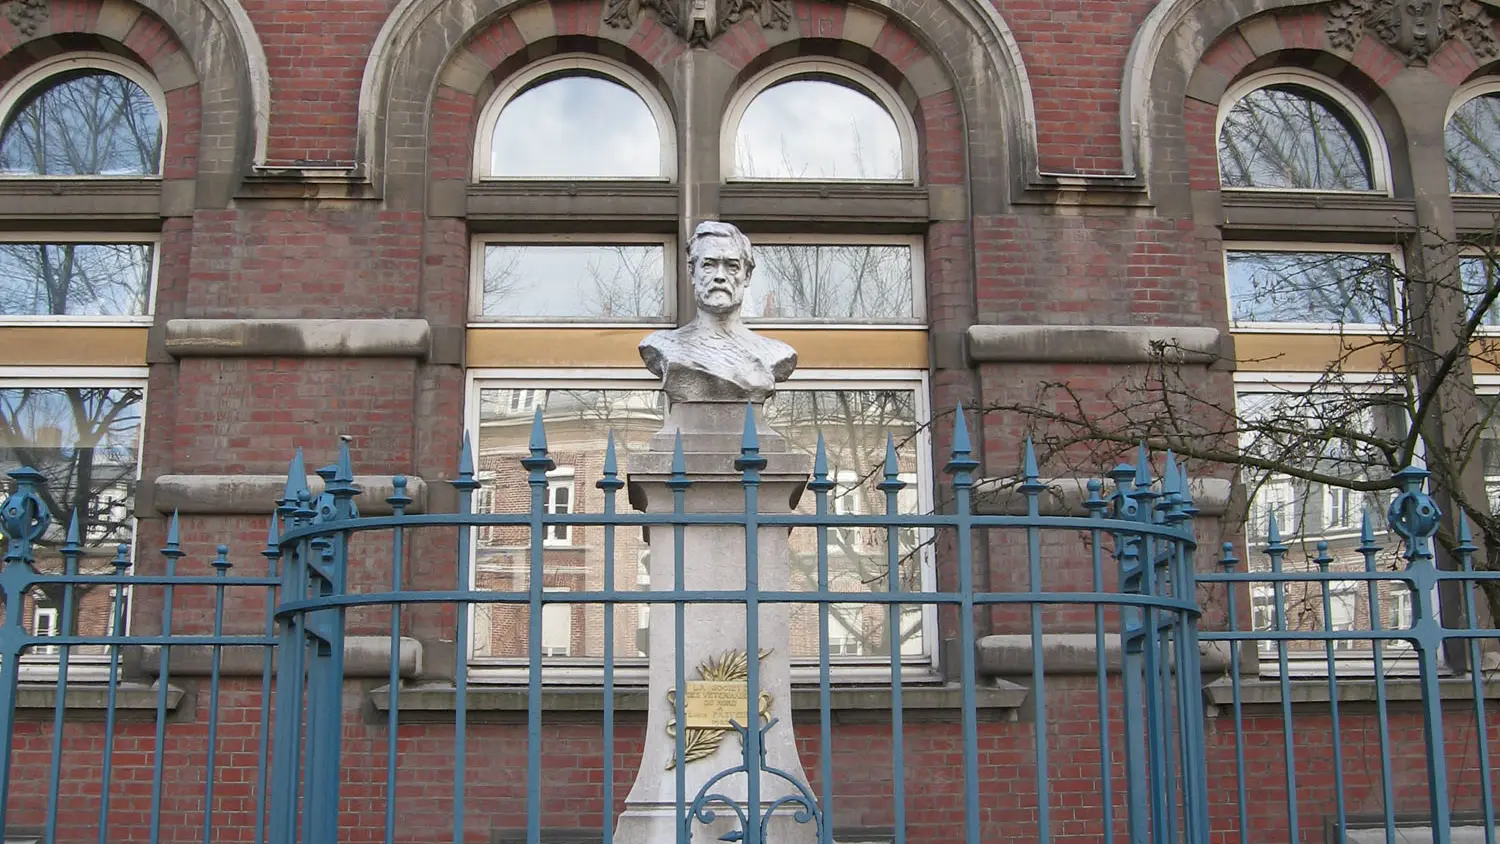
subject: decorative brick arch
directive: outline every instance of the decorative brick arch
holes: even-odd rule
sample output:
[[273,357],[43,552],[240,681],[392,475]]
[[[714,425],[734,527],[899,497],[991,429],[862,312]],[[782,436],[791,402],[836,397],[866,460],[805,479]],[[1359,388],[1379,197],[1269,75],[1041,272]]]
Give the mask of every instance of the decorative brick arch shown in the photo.
[[81,44],[106,42],[122,46],[159,81],[167,96],[168,132],[164,179],[197,179],[196,200],[201,207],[226,207],[236,181],[249,164],[264,157],[269,109],[269,86],[263,50],[238,0],[130,0],[106,6],[101,0],[53,0],[44,13],[35,14],[21,29],[0,18],[0,66],[7,78],[38,56],[59,52]]
[[[1029,84],[1015,41],[991,5],[986,2],[901,0],[868,10],[882,20],[867,50],[890,52],[893,65],[910,68],[925,60],[932,66],[929,77],[943,80],[935,91],[957,92],[954,111],[960,113],[967,148],[959,153],[966,161],[973,199],[992,214],[1008,206],[1009,200],[1037,171],[1035,131]],[[439,75],[451,71],[454,50],[471,39],[478,26],[525,9],[524,0],[404,0],[387,22],[371,52],[361,91],[359,161],[367,166],[389,202],[401,207],[420,204],[430,116],[447,108],[439,91]],[[843,25],[843,6],[799,3],[787,30],[768,33],[742,22],[715,40],[710,48],[731,65],[742,64],[779,43],[805,38],[826,38]],[[677,49],[675,36],[644,15],[629,31],[600,28],[601,2],[553,3],[553,36],[563,32],[615,41],[649,60],[669,60]],[[880,37],[886,26],[905,37]]]

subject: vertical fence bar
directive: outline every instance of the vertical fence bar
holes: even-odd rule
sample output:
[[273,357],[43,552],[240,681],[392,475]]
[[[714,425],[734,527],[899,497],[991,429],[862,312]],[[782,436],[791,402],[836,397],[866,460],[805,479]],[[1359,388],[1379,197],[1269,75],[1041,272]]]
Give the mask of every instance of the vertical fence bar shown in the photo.
[[213,632],[214,643],[211,648],[209,719],[205,765],[205,784],[203,826],[203,844],[211,844],[213,837],[213,813],[215,802],[216,756],[219,721],[220,685],[222,660],[222,646],[219,641],[223,635],[226,591],[225,580],[232,565],[227,557],[229,547],[222,544],[217,547],[216,556],[212,564],[216,572],[215,601]]
[[[121,648],[125,630],[123,584],[118,583],[112,596],[113,620],[111,629],[110,662],[106,690],[105,728],[101,766],[101,788],[98,821],[99,844],[105,844],[109,827],[108,818],[110,810],[115,739]],[[123,577],[131,564],[129,544],[121,543],[117,547],[113,563],[116,578]]]
[[[614,831],[615,775],[614,765],[615,749],[615,695],[614,672],[615,656],[614,641],[615,631],[614,600],[608,599],[604,606],[604,623],[603,756],[602,833],[604,844],[612,844]],[[607,445],[601,478],[595,486],[603,492],[603,530],[604,582],[606,590],[612,592],[616,589],[615,544],[615,524],[618,491],[626,485],[619,477],[614,436],[612,429],[608,435]],[[650,605],[638,604],[642,608]]]
[[[275,648],[267,646],[262,648],[262,669],[259,724],[257,748],[257,785],[256,790],[254,840],[255,844],[265,844],[268,780],[270,773],[270,748],[272,677]],[[279,512],[273,512],[270,519],[266,545],[262,552],[267,561],[267,576],[274,580],[280,577],[280,561]],[[275,585],[267,586],[265,617],[265,635],[268,640],[275,637],[277,590]]]
[[[64,643],[59,649],[58,681],[53,716],[53,731],[46,812],[45,841],[57,842],[58,801],[60,786],[63,740],[65,729],[65,712],[71,647]],[[78,513],[76,509],[71,518],[65,542],[60,550],[64,561],[63,573],[69,577],[78,574],[78,561],[82,551]],[[66,629],[73,617],[75,592],[73,582],[65,583],[61,617],[53,632],[65,635],[76,635],[78,631]],[[114,588],[118,591],[124,587],[118,585]]]
[[10,762],[14,741],[15,706],[18,688],[20,655],[25,645],[26,634],[21,623],[22,612],[8,610],[23,607],[25,596],[35,581],[30,565],[34,560],[33,543],[42,537],[51,522],[51,515],[37,487],[46,481],[40,473],[28,466],[8,473],[15,483],[15,489],[0,508],[0,521],[7,544],[4,559],[4,578],[0,578],[0,589],[4,594],[5,618],[0,627],[0,763],[0,834],[6,829],[11,768]]
[[[1245,771],[1245,739],[1243,725],[1243,707],[1241,683],[1241,642],[1232,639],[1227,642],[1230,656],[1230,675],[1234,732],[1235,775],[1237,799],[1237,817],[1240,844],[1249,844],[1248,798]],[[1226,586],[1227,610],[1227,629],[1231,634],[1237,631],[1239,614],[1237,605],[1238,585],[1230,581]],[[1221,548],[1220,566],[1225,573],[1235,573],[1240,561],[1235,557],[1233,542],[1223,542]]]
[[[1376,709],[1380,763],[1380,785],[1382,797],[1382,811],[1386,844],[1395,844],[1394,798],[1389,729],[1387,692],[1384,667],[1384,641],[1378,638],[1373,641],[1373,671],[1375,683]],[[1377,555],[1381,548],[1376,543],[1374,530],[1369,511],[1363,511],[1362,518],[1360,544],[1356,550],[1363,556],[1365,572],[1373,574],[1377,569]],[[1378,606],[1380,583],[1374,579],[1366,580],[1368,598],[1372,608],[1371,618],[1373,631],[1380,632],[1382,623],[1377,612],[1372,609]],[[1341,842],[1347,835],[1341,830]]]
[[[886,619],[890,648],[892,743],[893,796],[895,844],[904,844],[906,837],[906,792],[904,761],[904,701],[902,691],[900,642],[901,632],[900,615],[902,606],[898,603],[889,603],[887,607]],[[885,509],[888,516],[897,515],[899,491],[906,485],[899,479],[899,468],[892,435],[888,433],[882,480],[876,487],[885,494]],[[899,566],[899,537],[895,525],[887,525],[887,589],[893,595],[901,590]]]
[[[390,608],[390,660],[388,668],[387,707],[387,748],[385,798],[385,844],[394,844],[397,815],[396,807],[397,785],[396,776],[399,754],[399,694],[401,679],[401,654],[402,604],[396,600]],[[392,510],[392,516],[397,520],[392,530],[392,564],[391,587],[393,594],[403,591],[404,579],[405,527],[399,522],[413,499],[407,493],[408,480],[403,475],[397,475],[392,478],[393,494],[386,499]]]
[[[472,604],[465,599],[456,607],[455,666],[455,692],[453,828],[453,844],[463,844],[467,751],[467,719],[469,620]],[[476,480],[472,440],[466,431],[462,442],[457,477],[449,483],[458,493],[459,514],[464,523],[473,511],[473,492],[480,486]],[[530,766],[537,757],[533,749],[538,743],[531,724],[540,716],[528,716],[528,843],[538,844],[539,824],[533,826],[533,817],[540,817],[531,807],[538,798],[535,792],[538,775]],[[465,523],[460,525],[458,541],[458,589],[466,594],[472,589],[471,554],[471,528]],[[541,531],[537,529],[537,510],[539,502],[533,482],[532,542],[533,552],[532,578],[540,578]],[[531,644],[536,655],[529,669],[532,676],[529,707],[535,712],[540,694],[540,663],[537,633],[533,631]],[[520,462],[530,470],[528,462],[537,459],[535,438],[541,427],[541,405],[535,412],[530,456]],[[538,622],[539,609],[533,608],[533,627]],[[543,436],[541,451],[544,460],[546,445]],[[541,473],[544,493],[546,468]]]
[[[767,464],[766,458],[760,456],[754,406],[747,403],[745,424],[740,456],[735,462],[735,468],[742,473],[741,482],[744,488],[745,518],[745,613],[747,669],[747,710],[745,752],[747,787],[746,821],[743,841],[747,844],[761,844],[760,790],[761,782],[761,747],[762,737],[759,710],[760,683],[759,614],[759,526],[758,497],[761,471]],[[902,838],[898,831],[897,844],[901,844]]]
[[[1142,842],[1150,840],[1149,816],[1151,780],[1148,781],[1144,705],[1146,668],[1144,659],[1142,613],[1138,607],[1127,604],[1121,608],[1121,680],[1124,705],[1124,737],[1129,841]],[[1142,588],[1142,573],[1139,537],[1119,529],[1113,537],[1118,569],[1119,591],[1124,595],[1139,594]],[[1139,506],[1129,493],[1135,474],[1135,468],[1123,463],[1110,472],[1114,487],[1112,494],[1115,518],[1122,521],[1136,519]]]
[[[279,844],[294,844],[297,840],[300,778],[297,773],[301,763],[306,654],[305,616],[299,613],[279,620],[274,742],[271,760],[278,770],[271,780],[269,838]],[[289,467],[287,484],[277,511],[290,532],[305,526],[312,513],[303,452],[298,448]],[[298,539],[281,569],[282,586],[278,597],[287,602],[301,601],[307,593],[307,541]]]
[[[1476,716],[1476,733],[1482,800],[1482,814],[1485,832],[1485,844],[1495,844],[1495,820],[1494,797],[1485,702],[1482,655],[1478,637],[1470,636],[1468,640],[1469,650],[1469,669]],[[1479,549],[1474,545],[1467,515],[1459,512],[1456,516],[1458,542],[1454,550],[1459,558],[1461,571],[1466,575],[1473,575],[1473,556]],[[1473,595],[1475,583],[1472,579],[1464,579],[1461,584],[1464,597],[1464,613],[1470,630],[1480,628]]]
[[[830,625],[830,605],[821,600],[817,605],[818,617],[819,666],[820,790],[821,810],[824,821],[820,826],[820,844],[833,844],[832,831],[832,775],[831,689],[829,647]],[[824,438],[821,430],[818,434],[812,477],[807,488],[815,494],[815,514],[820,523],[816,526],[817,562],[816,580],[818,593],[823,594],[829,591],[828,549],[828,526],[820,522],[828,516],[828,495],[835,485],[830,479]]]
[[[1184,838],[1191,844],[1208,844],[1210,830],[1207,809],[1206,728],[1201,688],[1202,668],[1197,618],[1189,613],[1179,611],[1176,615],[1178,707],[1181,730],[1183,799],[1184,803]],[[1167,457],[1165,486],[1171,506],[1164,513],[1164,523],[1182,532],[1183,536],[1167,540],[1176,598],[1184,603],[1197,604],[1197,581],[1195,548],[1190,539],[1193,519],[1198,512],[1193,502],[1189,478],[1170,451]]]
[[[1346,840],[1347,820],[1347,809],[1345,797],[1341,724],[1337,665],[1335,661],[1335,642],[1328,638],[1325,642],[1325,654],[1330,711],[1331,740],[1334,771],[1334,788],[1336,800],[1335,821],[1339,830],[1340,841]],[[1323,624],[1325,632],[1332,632],[1332,619],[1331,580],[1327,579],[1333,559],[1329,554],[1327,541],[1319,540],[1316,544],[1316,555],[1313,561],[1325,579],[1321,581]],[[1378,614],[1378,604],[1371,604],[1370,612],[1372,619]]]
[[[1114,844],[1113,780],[1108,672],[1108,656],[1105,609],[1101,603],[1094,607],[1095,638],[1100,758],[1100,795],[1102,814],[1102,844]],[[1100,528],[1094,527],[1090,529],[1089,542],[1093,591],[1100,593],[1104,592],[1103,547],[1103,534]],[[1087,481],[1087,497],[1083,505],[1094,522],[1102,521],[1107,504],[1101,496],[1102,484],[1097,478]]]
[[[1163,702],[1163,681],[1162,636],[1158,611],[1148,607],[1142,614],[1144,619],[1140,632],[1143,654],[1143,678],[1148,766],[1150,773],[1150,814],[1154,841],[1172,844],[1171,819],[1174,813],[1166,796],[1173,793],[1168,765],[1166,726]],[[1133,475],[1133,488],[1128,494],[1136,504],[1135,517],[1138,523],[1149,526],[1154,520],[1152,481],[1149,472],[1149,456],[1144,447],[1140,449]],[[1140,594],[1153,597],[1159,594],[1158,569],[1154,545],[1149,535],[1143,532],[1137,539]]]
[[[170,647],[164,642],[160,648],[160,668],[155,716],[155,743],[150,810],[150,841],[160,841],[163,782],[166,748],[166,728],[170,670]],[[165,561],[165,577],[175,578],[177,562],[184,554],[180,547],[179,516],[175,511],[169,523],[166,545],[160,552]],[[161,633],[164,638],[171,635],[174,598],[174,588],[170,580],[163,587],[163,600]]]
[[[1043,605],[1034,600],[1030,603],[1033,727],[1036,765],[1038,841],[1045,844],[1051,841],[1050,769],[1046,711],[1046,683],[1044,665]],[[1034,522],[1040,517],[1039,496],[1047,487],[1040,482],[1039,471],[1032,442],[1028,437],[1025,447],[1023,463],[1023,481],[1019,488],[1025,497],[1029,523],[1026,529],[1028,588],[1033,594],[1044,591],[1041,566],[1040,533]]]
[[[679,597],[673,599],[674,639],[674,688],[679,691],[673,697],[675,726],[675,743],[674,760],[677,830],[676,844],[689,844],[691,820],[687,811],[686,782],[686,713],[685,622],[686,602]],[[668,485],[673,494],[673,589],[679,593],[686,589],[684,553],[685,549],[685,495],[691,483],[687,476],[681,433],[679,429],[674,438],[674,448]],[[747,660],[754,662],[756,656],[747,652]]]
[[979,844],[981,837],[979,811],[977,719],[974,596],[972,544],[972,500],[973,473],[980,463],[972,457],[972,447],[961,402],[956,409],[950,458],[944,470],[950,475],[953,489],[960,605],[960,680],[962,699],[962,730],[965,797],[964,844]]
[[[1287,643],[1284,638],[1277,638],[1278,679],[1280,692],[1288,826],[1291,838],[1297,838],[1300,830],[1296,781],[1292,704]],[[1273,582],[1274,610],[1274,628],[1277,634],[1284,634],[1287,630],[1285,614],[1285,584],[1283,578],[1283,558],[1289,548],[1283,544],[1275,512],[1268,517],[1266,554],[1269,558]]]

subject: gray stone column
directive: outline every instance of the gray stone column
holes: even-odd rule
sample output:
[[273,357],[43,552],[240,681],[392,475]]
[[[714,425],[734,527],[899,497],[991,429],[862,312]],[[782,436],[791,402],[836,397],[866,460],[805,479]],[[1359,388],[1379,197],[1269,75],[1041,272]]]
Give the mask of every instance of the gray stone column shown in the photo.
[[[673,513],[674,493],[670,485],[675,438],[680,431],[689,486],[685,494],[685,512],[743,515],[746,511],[745,489],[734,463],[740,454],[747,405],[735,403],[684,402],[675,404],[663,430],[652,439],[648,451],[631,459],[628,469],[630,503],[648,513]],[[674,690],[676,686],[676,607],[655,603],[650,614],[648,724],[641,766],[614,837],[619,844],[670,844],[677,840],[677,771],[671,766],[676,755]],[[759,610],[758,645],[761,650],[759,688],[763,719],[777,721],[764,736],[766,766],[779,769],[804,786],[808,783],[795,745],[790,705],[789,604],[763,604]],[[743,590],[746,583],[746,535],[743,526],[684,526],[683,531],[683,588],[690,590]],[[748,654],[745,605],[698,603],[685,606],[682,648],[686,680],[700,680],[706,666]],[[766,467],[760,472],[759,513],[784,515],[793,509],[809,476],[810,458],[789,451],[783,438],[764,426],[757,403],[757,432]],[[731,730],[688,730],[700,753],[690,753],[685,768],[684,806],[689,806],[711,777],[745,763],[740,734]],[[761,590],[785,590],[789,583],[788,528],[759,529],[757,558],[753,563]],[[675,529],[659,526],[649,532],[651,590],[672,590],[675,578]],[[810,844],[817,840],[815,824],[796,824],[791,806],[781,808],[765,827],[767,844]],[[710,842],[741,827],[733,809],[721,804],[711,807],[718,816],[713,824],[692,823],[691,841]],[[763,772],[760,778],[760,816],[776,799],[797,793],[795,784]],[[738,772],[715,783],[712,790],[746,809],[748,777]],[[751,688],[738,693],[738,723],[746,724]]]

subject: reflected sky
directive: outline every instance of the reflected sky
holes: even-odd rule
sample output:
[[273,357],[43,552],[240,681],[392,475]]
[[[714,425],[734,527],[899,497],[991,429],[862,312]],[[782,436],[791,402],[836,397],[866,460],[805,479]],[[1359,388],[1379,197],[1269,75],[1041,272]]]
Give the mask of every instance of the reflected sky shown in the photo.
[[900,135],[893,117],[874,99],[848,86],[822,80],[802,78],[782,82],[760,93],[745,111],[736,135],[736,175],[747,178],[848,179],[904,179]]
[[1332,324],[1376,324],[1392,319],[1391,300],[1392,273],[1387,255],[1376,253],[1333,253],[1262,251],[1229,251],[1226,257],[1226,272],[1230,292],[1232,320],[1239,322],[1276,322]]
[[1445,129],[1445,142],[1451,189],[1456,192],[1475,193],[1500,193],[1500,94],[1474,97],[1457,109]]
[[645,103],[635,92],[616,82],[593,76],[578,75],[551,79],[522,92],[503,108],[494,131],[491,156],[491,176],[543,178],[658,177],[662,175],[660,130]]
[[483,316],[522,318],[635,319],[656,319],[664,315],[665,292],[664,249],[661,245],[519,245],[493,244],[486,247],[482,303]]
[[0,315],[132,316],[146,313],[153,246],[149,244],[86,244],[0,243]]
[[1228,187],[1342,190],[1367,190],[1373,187],[1369,158],[1351,119],[1315,92],[1297,85],[1270,86],[1251,92],[1233,106],[1220,131],[1219,156],[1222,185]]
[[136,84],[117,74],[100,71],[50,79],[41,93],[24,101],[22,106],[8,118],[0,144],[0,173],[24,175],[150,175],[158,173],[161,147],[161,129],[156,107],[148,95]]
[[816,319],[832,321],[883,322],[911,321],[914,317],[912,249],[907,246],[848,245],[765,245],[756,247],[757,264],[743,310],[746,319]]

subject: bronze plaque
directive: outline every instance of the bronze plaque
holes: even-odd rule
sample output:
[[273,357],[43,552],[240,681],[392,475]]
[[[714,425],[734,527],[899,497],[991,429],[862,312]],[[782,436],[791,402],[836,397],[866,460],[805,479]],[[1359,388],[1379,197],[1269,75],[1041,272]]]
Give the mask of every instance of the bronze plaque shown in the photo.
[[687,729],[702,729],[725,730],[732,729],[731,719],[743,724],[748,718],[748,687],[745,681],[687,681],[687,694],[684,704]]

